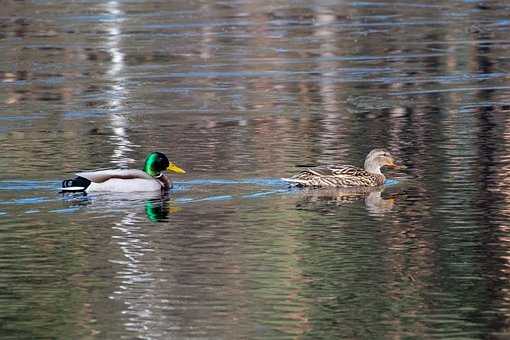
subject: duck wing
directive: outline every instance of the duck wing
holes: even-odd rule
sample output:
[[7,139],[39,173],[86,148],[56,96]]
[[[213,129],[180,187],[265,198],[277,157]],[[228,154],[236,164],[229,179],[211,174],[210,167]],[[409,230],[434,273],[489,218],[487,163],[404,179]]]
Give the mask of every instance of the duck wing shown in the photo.
[[154,179],[153,177],[141,170],[135,169],[113,169],[109,170],[102,170],[98,171],[84,172],[76,173],[77,176],[83,177],[94,183],[102,183],[108,180],[113,178],[122,179]]
[[307,178],[311,176],[315,177],[316,176],[326,177],[329,176],[353,176],[357,177],[370,175],[368,172],[361,168],[349,165],[340,165],[338,166],[335,165],[331,166],[321,166],[310,168],[304,170],[292,177],[293,178]]
[[343,187],[366,186],[373,186],[377,185],[377,178],[363,169],[349,165],[334,165],[332,166],[322,166],[305,169],[291,178],[284,178],[283,180],[305,186],[328,187]]
[[337,176],[346,175],[350,176],[361,177],[370,176],[371,174],[365,170],[361,168],[350,165],[342,165],[338,166],[330,166],[328,167],[330,171],[332,176]]

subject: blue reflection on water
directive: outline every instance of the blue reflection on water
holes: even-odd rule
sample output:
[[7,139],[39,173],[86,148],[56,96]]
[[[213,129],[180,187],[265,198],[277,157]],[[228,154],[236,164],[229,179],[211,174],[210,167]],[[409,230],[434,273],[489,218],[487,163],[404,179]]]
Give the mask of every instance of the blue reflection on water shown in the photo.
[[174,182],[174,186],[207,185],[233,185],[246,184],[268,186],[287,186],[288,183],[280,179],[274,178],[250,178],[246,179],[235,180],[223,179],[198,179],[186,181],[178,181]]
[[24,190],[47,189],[53,189],[61,186],[60,185],[61,181],[46,181],[24,180],[8,180],[6,181],[0,181],[0,190]]
[[2,205],[18,205],[33,204],[37,204],[45,202],[51,201],[49,198],[45,197],[30,197],[28,198],[23,198],[6,201],[0,201],[1,206]]
[[[288,183],[278,178],[248,178],[239,180],[223,179],[197,179],[186,181],[179,181],[174,183],[174,188],[168,193],[160,195],[156,192],[154,197],[150,195],[146,197],[142,194],[134,196],[121,193],[96,193],[88,194],[80,192],[63,194],[62,197],[49,197],[45,196],[25,197],[4,201],[0,201],[0,205],[11,206],[27,205],[27,210],[23,213],[28,214],[40,213],[42,210],[36,208],[34,206],[61,201],[72,205],[69,207],[43,210],[58,213],[72,213],[78,211],[81,207],[98,200],[107,200],[111,202],[123,202],[122,205],[132,206],[136,201],[157,200],[166,200],[170,199],[179,204],[212,201],[227,201],[235,199],[254,199],[284,194],[290,195],[302,192],[301,188],[288,186]],[[270,188],[258,190],[252,186],[246,193],[234,193],[216,194],[203,197],[171,197],[175,194],[189,192],[193,195],[192,187],[225,186],[231,187],[244,185],[256,186]],[[49,189],[58,191],[60,187],[60,181],[9,180],[11,181],[0,181],[0,190],[19,191]],[[396,179],[385,179],[384,186],[394,186],[401,182]],[[8,212],[0,212],[0,215],[9,215]],[[116,208],[122,208],[115,203]]]
[[387,179],[384,181],[384,185],[387,186],[391,186],[396,185],[400,182],[398,180],[394,179]]

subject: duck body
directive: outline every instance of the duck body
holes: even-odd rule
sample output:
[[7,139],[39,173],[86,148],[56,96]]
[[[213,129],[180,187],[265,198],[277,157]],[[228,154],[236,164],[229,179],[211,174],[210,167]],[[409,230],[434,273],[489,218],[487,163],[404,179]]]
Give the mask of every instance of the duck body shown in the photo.
[[76,174],[80,179],[80,177],[89,181],[89,185],[85,188],[84,192],[96,192],[101,191],[122,192],[155,191],[171,189],[171,184],[164,174],[161,174],[159,178],[153,177],[141,170],[133,169],[115,169],[113,170],[106,170],[87,172],[81,172]]
[[132,169],[120,169],[102,170],[76,173],[77,177],[62,181],[62,192],[117,192],[123,193],[132,192],[150,192],[167,190],[172,188],[172,181],[162,172],[166,170],[178,173],[184,173],[186,172],[174,164],[169,162],[164,154],[157,152],[152,152],[147,158],[145,163],[144,170]]
[[365,160],[364,169],[350,165],[321,166],[308,168],[289,178],[283,178],[281,179],[288,182],[292,185],[301,187],[334,188],[374,187],[384,185],[385,177],[381,171],[381,167],[385,166],[392,167],[396,167],[393,157],[389,152],[383,149],[373,149],[367,156]]
[[368,172],[363,169],[349,165],[341,165],[339,166],[322,166],[310,168],[304,170],[290,178],[284,178],[282,179],[298,186],[317,187],[334,187],[338,188],[357,187],[375,187],[383,184],[385,179],[384,175],[380,174],[373,174]]

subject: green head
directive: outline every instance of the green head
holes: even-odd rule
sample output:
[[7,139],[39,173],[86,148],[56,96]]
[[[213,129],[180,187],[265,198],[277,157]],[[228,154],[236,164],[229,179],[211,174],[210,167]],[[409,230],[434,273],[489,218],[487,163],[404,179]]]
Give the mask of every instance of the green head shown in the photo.
[[152,152],[147,156],[143,170],[145,172],[151,176],[156,177],[160,175],[162,171],[166,170],[171,171],[178,173],[185,173],[185,171],[173,163],[169,162],[168,158],[164,154],[160,152]]

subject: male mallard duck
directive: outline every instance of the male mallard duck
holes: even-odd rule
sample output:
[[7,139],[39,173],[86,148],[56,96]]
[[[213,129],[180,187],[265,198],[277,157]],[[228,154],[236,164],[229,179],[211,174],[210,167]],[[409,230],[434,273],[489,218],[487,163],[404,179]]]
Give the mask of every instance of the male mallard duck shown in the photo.
[[185,171],[173,163],[169,162],[168,158],[163,153],[157,152],[152,152],[147,156],[143,170],[133,169],[123,169],[103,170],[77,173],[77,178],[62,181],[62,191],[83,191],[88,192],[99,191],[122,192],[151,191],[166,190],[172,188],[172,181],[162,172],[166,170],[178,173],[185,173]]
[[370,187],[379,186],[384,183],[385,177],[381,172],[381,167],[386,166],[396,168],[397,166],[392,155],[386,149],[374,149],[366,157],[363,169],[349,165],[331,166],[320,166],[306,169],[290,178],[282,178],[282,180],[287,181],[297,186],[306,187]]

